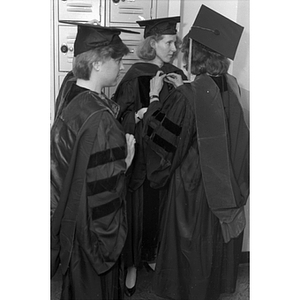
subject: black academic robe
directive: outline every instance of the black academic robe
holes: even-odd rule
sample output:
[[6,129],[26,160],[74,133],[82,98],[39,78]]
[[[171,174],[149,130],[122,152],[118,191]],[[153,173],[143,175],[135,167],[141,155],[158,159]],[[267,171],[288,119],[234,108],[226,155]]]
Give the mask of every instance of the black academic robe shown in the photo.
[[147,173],[151,186],[158,189],[168,184],[168,190],[164,200],[157,261],[153,287],[158,296],[179,300],[200,300],[217,299],[222,292],[234,292],[245,224],[244,205],[248,199],[249,173],[249,131],[245,123],[241,106],[239,102],[238,85],[233,76],[223,76],[223,86],[219,86],[213,79],[206,75],[200,75],[190,84],[186,84],[178,88],[162,103],[158,101],[151,103],[144,117],[144,138],[146,151]]
[[[146,177],[146,166],[142,138],[142,130],[143,122],[135,123],[135,113],[143,107],[148,107],[149,103],[150,80],[155,76],[158,70],[162,70],[165,74],[173,72],[181,75],[185,80],[186,77],[180,69],[171,64],[167,63],[160,68],[156,65],[149,63],[135,63],[127,72],[118,86],[114,96],[114,101],[120,105],[120,110],[118,118],[123,126],[126,132],[134,134],[136,141],[136,149],[135,156],[130,171],[129,191],[126,198],[128,210],[129,231],[124,253],[125,265],[130,266],[134,265],[138,266],[141,260],[148,261],[153,261],[156,255],[156,251],[159,217],[159,191],[151,188]],[[161,101],[164,101],[168,94],[174,90],[174,87],[170,84],[165,83],[160,94]]]
[[65,76],[60,88],[58,95],[55,102],[55,118],[59,115],[68,103],[68,101],[65,96],[68,92],[69,91],[71,86],[76,84],[76,79],[72,71],[69,71],[66,76]]
[[73,82],[68,82],[65,87],[62,96],[62,100],[68,100],[68,104],[60,111],[51,129],[51,233],[52,275],[54,275],[60,262],[63,276],[63,287],[61,299],[123,299],[122,288],[120,280],[119,258],[125,242],[127,231],[125,200],[126,187],[125,182],[126,160],[127,150],[125,134],[116,117],[119,108],[114,102],[89,90],[82,89],[75,93],[73,98],[68,98],[75,86]]

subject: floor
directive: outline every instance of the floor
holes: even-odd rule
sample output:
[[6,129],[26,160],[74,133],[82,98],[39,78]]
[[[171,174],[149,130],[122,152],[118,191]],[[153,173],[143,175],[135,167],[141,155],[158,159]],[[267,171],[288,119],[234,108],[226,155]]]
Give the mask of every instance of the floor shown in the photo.
[[[125,296],[125,300],[164,300],[164,298],[159,297],[155,295],[152,291],[151,285],[153,273],[151,272],[147,272],[144,268],[139,271],[137,285],[137,289],[134,295],[129,298]],[[219,300],[249,300],[249,264],[241,264],[239,267],[239,271],[236,289],[236,292],[233,294],[222,294]],[[54,277],[51,282],[51,300],[60,300],[61,282],[61,275],[58,271]]]

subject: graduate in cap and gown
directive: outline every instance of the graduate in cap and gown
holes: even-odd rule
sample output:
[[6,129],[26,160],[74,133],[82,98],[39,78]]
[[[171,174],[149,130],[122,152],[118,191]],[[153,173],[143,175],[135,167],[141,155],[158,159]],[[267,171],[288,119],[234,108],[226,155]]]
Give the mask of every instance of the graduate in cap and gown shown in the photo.
[[[202,5],[190,31],[184,39],[182,48],[184,59],[195,78],[192,82],[183,84],[182,79],[175,74],[166,77],[178,87],[162,102],[160,96],[153,100],[144,116],[144,134],[147,177],[151,187],[158,189],[167,185],[168,189],[166,195],[160,230],[159,245],[154,276],[153,288],[156,294],[164,298],[180,300],[218,300],[221,293],[234,293],[243,239],[243,232],[246,224],[244,209],[249,193],[249,131],[244,119],[243,111],[240,102],[240,90],[236,79],[228,73],[229,59],[234,59],[243,27],[207,7]],[[161,80],[158,76],[155,80]]]
[[[160,191],[151,188],[146,177],[146,163],[144,157],[144,150],[141,132],[143,125],[142,119],[151,99],[155,94],[150,91],[150,81],[158,72],[164,77],[168,73],[176,73],[184,77],[183,71],[172,64],[179,50],[180,41],[177,35],[176,25],[180,22],[180,16],[139,21],[136,22],[144,29],[144,37],[137,49],[137,55],[141,60],[131,66],[119,84],[114,95],[114,99],[120,106],[120,110],[118,118],[123,126],[126,132],[134,135],[136,139],[136,154],[130,171],[131,177],[129,181],[129,190],[126,199],[127,203],[128,223],[129,227],[128,232],[128,236],[124,250],[124,260],[127,271],[125,286],[125,292],[129,297],[135,292],[136,274],[137,269],[144,261],[146,268],[151,271],[147,262],[152,266],[155,262],[157,245],[159,217],[159,207]],[[174,90],[174,85],[164,82],[161,92],[161,100]]]
[[116,85],[119,73],[123,68],[122,57],[130,51],[119,37],[121,29],[103,27],[97,24],[67,22],[65,23],[79,26],[74,46],[73,72],[64,83],[60,92],[56,118],[51,130],[51,277],[55,275],[60,265],[63,281],[61,299],[77,300],[106,299],[123,299],[122,271],[120,257],[126,239],[127,229],[125,196],[126,192],[126,171],[131,164],[134,154],[134,136],[125,133],[121,125],[116,118],[120,107],[102,93],[102,88]]

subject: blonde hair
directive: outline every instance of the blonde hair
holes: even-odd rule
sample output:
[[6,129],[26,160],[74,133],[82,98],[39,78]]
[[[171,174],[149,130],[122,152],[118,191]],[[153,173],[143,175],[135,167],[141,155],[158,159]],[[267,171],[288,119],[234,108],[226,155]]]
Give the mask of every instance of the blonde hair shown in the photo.
[[151,35],[144,39],[137,47],[136,51],[139,58],[144,60],[146,61],[150,61],[156,58],[156,52],[155,50],[152,46],[152,41],[158,42],[159,41],[163,39],[163,35]]
[[[164,35],[160,35],[159,34],[155,35],[152,35],[143,40],[138,46],[136,50],[137,54],[138,57],[146,61],[150,61],[156,58],[156,52],[155,50],[152,46],[152,42],[158,42],[164,38]],[[176,35],[176,39],[175,44],[176,49],[175,53],[174,53],[171,61],[173,61],[177,56],[180,51],[180,50],[182,43],[181,39]]]

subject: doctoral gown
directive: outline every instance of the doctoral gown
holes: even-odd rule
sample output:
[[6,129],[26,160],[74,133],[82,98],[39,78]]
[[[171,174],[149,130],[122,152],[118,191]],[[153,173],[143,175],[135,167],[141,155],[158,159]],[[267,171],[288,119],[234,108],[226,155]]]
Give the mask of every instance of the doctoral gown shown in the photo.
[[[173,72],[180,74],[184,79],[186,78],[183,72],[172,64],[166,63],[161,68],[151,63],[146,63],[140,62],[133,65],[124,76],[118,87],[114,96],[114,101],[120,105],[120,112],[118,118],[124,127],[125,131],[134,135],[136,139],[136,150],[135,155],[130,172],[129,190],[126,198],[128,210],[128,222],[129,226],[128,236],[124,251],[124,256],[125,266],[138,266],[141,261],[153,261],[156,256],[159,216],[159,202],[160,194],[164,192],[151,188],[146,177],[146,164],[144,158],[144,152],[142,138],[142,130],[143,122],[135,123],[135,113],[143,107],[148,107],[149,103],[150,79],[155,76],[158,70],[162,70],[165,74]],[[174,87],[170,84],[165,83],[160,94],[161,102],[165,99],[169,93],[173,91]]]
[[125,134],[121,125],[116,119],[119,107],[112,101],[94,92],[77,86],[73,80],[67,80],[60,95],[60,103],[65,107],[57,115],[51,130],[51,249],[52,277],[60,264],[63,277],[63,285],[61,299],[123,299],[121,281],[120,255],[125,242],[127,231],[125,196],[126,191],[125,178],[127,148]]
[[58,95],[55,102],[55,119],[61,113],[64,108],[68,103],[72,97],[64,97],[69,94],[66,92],[70,91],[71,86],[75,84],[76,84],[76,79],[72,71],[69,71],[66,76],[65,76],[60,88]]
[[247,200],[249,191],[249,131],[245,123],[242,109],[239,100],[239,87],[234,77],[227,74],[215,79],[207,75],[199,75],[191,84],[184,84],[171,93],[163,103],[157,101],[151,103],[144,117],[144,135],[147,176],[153,189],[168,185],[167,192],[163,200],[162,220],[160,230],[158,253],[153,285],[155,293],[162,297],[179,300],[200,300],[217,299],[221,293],[232,293],[235,289],[245,223],[244,206]]

